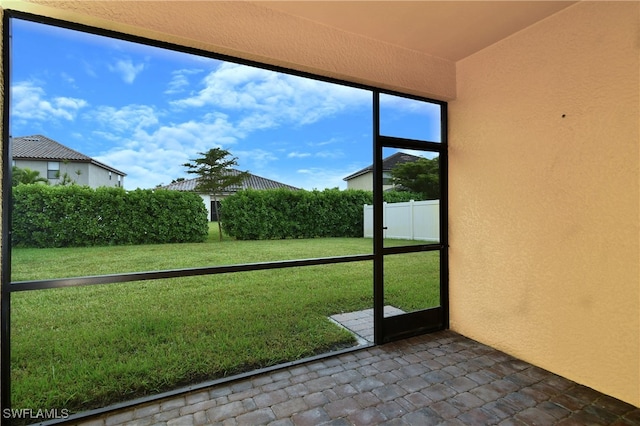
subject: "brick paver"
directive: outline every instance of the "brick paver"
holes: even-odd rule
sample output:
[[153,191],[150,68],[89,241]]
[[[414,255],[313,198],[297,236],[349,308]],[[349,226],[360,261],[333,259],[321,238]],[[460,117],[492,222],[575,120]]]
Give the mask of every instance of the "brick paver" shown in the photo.
[[443,331],[304,364],[190,393],[113,412],[71,424],[101,426],[114,425],[207,425],[211,424],[291,426],[318,425],[490,425],[640,425],[640,409],[531,365],[450,331]]

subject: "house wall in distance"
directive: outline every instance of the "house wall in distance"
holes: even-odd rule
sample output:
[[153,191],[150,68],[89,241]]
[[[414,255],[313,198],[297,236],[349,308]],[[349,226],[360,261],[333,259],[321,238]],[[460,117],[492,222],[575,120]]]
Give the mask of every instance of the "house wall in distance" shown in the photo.
[[[65,173],[78,185],[86,185],[95,188],[103,186],[112,187],[123,186],[118,184],[118,175],[112,172],[110,177],[108,170],[90,163],[82,162],[67,162],[59,161],[60,178],[48,180],[51,185],[55,185],[61,182],[62,178]],[[47,177],[48,161],[26,160],[15,160],[15,165],[20,168],[28,168],[39,172],[41,177]],[[124,184],[124,177],[119,180]]]
[[350,189],[365,190],[372,191],[373,187],[373,173],[367,173],[362,175],[358,176],[347,181],[347,188]]
[[458,96],[450,105],[450,183],[450,288],[452,329],[553,372],[640,407],[639,141],[640,69],[639,32],[640,2],[580,2],[456,64]]
[[119,175],[115,173],[98,166],[94,164],[88,164],[88,185],[93,188],[104,186],[109,187],[124,187],[124,177],[121,176],[119,182],[118,177]]
[[[65,163],[59,160],[60,177],[56,179],[49,179],[49,184],[54,185],[62,181],[62,176],[66,173],[79,185],[89,185],[88,174],[88,163],[81,163],[69,162]],[[48,172],[48,161],[26,160],[15,160],[15,165],[20,168],[27,168],[33,170],[38,171],[41,177],[47,178]],[[80,176],[75,172],[80,171]]]
[[[29,169],[38,172],[40,177],[47,178],[47,162],[27,160],[13,160],[16,167],[24,169],[28,168]],[[49,180],[51,184],[51,182],[56,180]]]
[[[373,190],[373,174],[374,173],[371,172],[361,175],[347,181],[347,189],[357,189],[371,191]],[[383,185],[383,190],[391,189],[395,186],[391,185]]]
[[[87,163],[80,163],[68,162],[66,163],[61,161],[59,162],[60,168],[60,178],[56,180],[49,180],[54,184],[61,181],[63,176],[65,173],[75,182],[80,185],[90,185],[90,178],[91,174],[90,172],[91,166]],[[46,177],[46,171],[44,175]],[[45,167],[46,169],[46,162]]]
[[[212,216],[214,212],[212,209],[212,202],[213,198],[211,195],[203,194],[198,194],[202,199],[207,211],[207,216],[209,221],[212,221]],[[222,195],[217,195],[216,198],[218,202],[219,202],[228,197],[230,195],[224,194]]]

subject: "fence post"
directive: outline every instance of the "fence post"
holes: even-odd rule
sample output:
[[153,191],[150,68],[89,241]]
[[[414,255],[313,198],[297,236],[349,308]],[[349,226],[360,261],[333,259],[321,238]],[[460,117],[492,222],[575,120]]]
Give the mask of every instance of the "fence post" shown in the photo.
[[409,202],[410,214],[410,219],[409,217],[410,222],[411,236],[411,240],[414,240],[415,235],[415,231],[414,214],[415,214],[414,209],[415,208],[413,199],[412,198]]
[[387,218],[388,220],[387,205],[388,204],[387,202],[383,202],[383,238],[386,238],[388,231]]

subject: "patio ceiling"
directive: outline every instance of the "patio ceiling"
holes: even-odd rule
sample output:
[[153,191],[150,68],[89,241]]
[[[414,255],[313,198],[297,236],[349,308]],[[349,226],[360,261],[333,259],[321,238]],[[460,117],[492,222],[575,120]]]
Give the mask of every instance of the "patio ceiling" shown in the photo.
[[455,62],[466,57],[547,17],[577,2],[574,1],[255,1],[256,5],[272,9],[341,30],[367,37]]
[[111,1],[95,0],[0,0],[3,7],[149,38],[312,74],[440,100],[456,99],[456,63],[576,3],[572,1],[375,1],[293,1],[248,0],[243,1],[145,0]]

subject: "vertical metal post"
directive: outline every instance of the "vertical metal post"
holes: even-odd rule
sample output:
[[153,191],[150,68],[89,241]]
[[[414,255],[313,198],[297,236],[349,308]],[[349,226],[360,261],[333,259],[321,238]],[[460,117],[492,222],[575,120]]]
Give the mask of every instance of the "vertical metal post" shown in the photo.
[[441,140],[442,148],[439,154],[440,188],[440,241],[441,245],[440,256],[440,303],[443,313],[443,327],[448,330],[449,326],[449,266],[448,213],[448,112],[448,104],[444,102],[441,106]]
[[11,259],[11,192],[11,154],[9,124],[10,80],[9,76],[10,68],[11,23],[8,12],[4,11],[2,19],[3,26],[2,31],[2,63],[4,95],[2,105],[2,168],[1,195],[2,217],[0,265],[1,265],[0,278],[0,383],[0,413],[11,406],[11,377],[10,364],[11,356],[10,333],[10,305]]
[[382,144],[380,140],[380,91],[373,91],[373,158],[373,242],[374,264],[373,284],[374,286],[374,341],[377,345],[383,343],[384,335],[383,325],[384,313],[384,281],[383,226],[383,165],[382,167],[383,154]]

